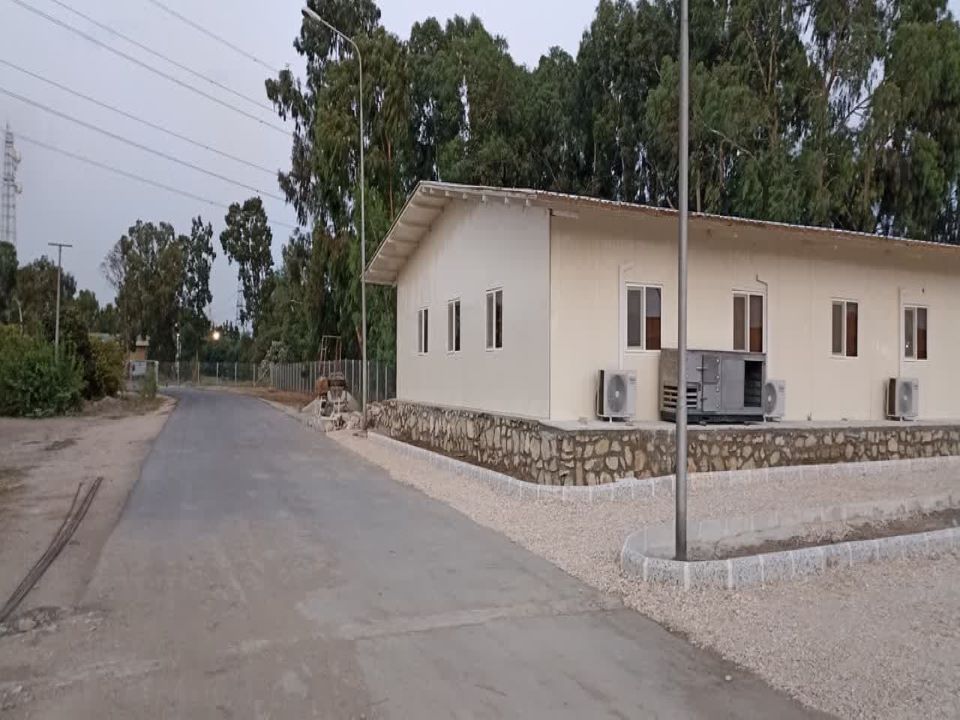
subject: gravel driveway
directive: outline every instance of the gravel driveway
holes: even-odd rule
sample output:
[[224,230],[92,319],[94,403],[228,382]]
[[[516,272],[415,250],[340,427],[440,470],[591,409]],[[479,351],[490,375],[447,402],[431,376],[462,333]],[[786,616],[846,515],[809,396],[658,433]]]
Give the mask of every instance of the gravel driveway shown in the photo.
[[[602,590],[619,593],[628,604],[667,626],[743,665],[813,707],[848,718],[960,718],[960,558],[953,555],[921,562],[899,561],[861,567],[772,588],[755,588],[735,593],[712,591],[684,593],[645,585],[620,575],[619,554],[626,535],[643,525],[671,521],[673,510],[672,497],[624,502],[593,504],[522,500],[502,496],[484,485],[345,432],[327,435],[369,460],[388,469],[395,478],[449,504],[482,525],[496,529],[575,576]],[[696,490],[689,498],[691,518],[708,518],[835,503],[922,496],[957,490],[960,479],[939,472],[909,478],[893,477],[854,479],[839,487],[814,479]]]

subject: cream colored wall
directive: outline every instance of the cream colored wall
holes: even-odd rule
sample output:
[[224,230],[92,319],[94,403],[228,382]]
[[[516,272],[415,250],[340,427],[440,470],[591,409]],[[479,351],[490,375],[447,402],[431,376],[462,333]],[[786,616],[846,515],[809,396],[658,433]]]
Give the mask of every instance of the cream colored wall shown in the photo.
[[[399,275],[397,286],[397,390],[399,399],[541,418],[549,418],[549,224],[547,210],[500,203],[483,204],[470,201],[452,201],[435,223]],[[503,349],[485,350],[485,298],[487,289],[503,288]],[[461,353],[447,353],[447,301],[459,297],[461,301]],[[429,306],[429,344],[426,356],[417,353],[417,310]]]
[[[689,342],[690,348],[733,349],[733,291],[742,289],[767,295],[765,337],[769,377],[786,380],[787,419],[856,420],[883,418],[883,385],[888,378],[899,376],[920,378],[920,418],[960,418],[960,330],[960,260],[956,252],[879,245],[876,241],[840,238],[835,242],[812,241],[789,230],[761,230],[714,222],[709,230],[701,220],[691,224],[689,260]],[[558,419],[594,418],[596,373],[599,368],[633,368],[638,376],[638,419],[658,418],[657,383],[659,352],[620,352],[622,280],[663,286],[662,347],[676,347],[676,220],[587,211],[575,218],[551,218],[551,418]],[[831,352],[831,299],[859,301],[859,358],[835,358]],[[904,302],[929,306],[929,360],[901,360],[901,294]]]

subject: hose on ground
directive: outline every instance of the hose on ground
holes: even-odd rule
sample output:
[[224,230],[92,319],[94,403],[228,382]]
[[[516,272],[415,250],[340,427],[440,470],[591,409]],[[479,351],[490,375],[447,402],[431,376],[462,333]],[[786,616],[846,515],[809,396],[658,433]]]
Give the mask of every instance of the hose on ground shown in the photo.
[[78,503],[84,483],[79,483],[71,505],[56,533],[45,551],[33,566],[0,610],[0,623],[5,622],[47,570],[71,538],[88,510],[102,482],[103,477],[96,477]]

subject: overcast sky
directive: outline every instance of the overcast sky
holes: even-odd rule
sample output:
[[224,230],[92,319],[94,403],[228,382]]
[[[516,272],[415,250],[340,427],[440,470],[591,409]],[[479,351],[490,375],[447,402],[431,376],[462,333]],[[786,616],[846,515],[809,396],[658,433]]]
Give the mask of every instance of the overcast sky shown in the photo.
[[[253,193],[127,145],[0,93],[0,121],[11,123],[23,159],[17,174],[24,191],[18,198],[18,251],[22,263],[50,252],[48,241],[72,242],[75,248],[64,252],[64,265],[77,277],[79,287],[93,288],[102,304],[114,297],[99,268],[105,253],[135,220],[170,221],[179,232],[189,232],[190,219],[198,214],[212,222],[218,237],[225,210],[95,168],[28,142],[29,137],[223,204],[246,198]],[[89,96],[267,169],[287,167],[290,137],[184,89],[27,10],[11,0],[0,0],[0,25],[3,29],[0,58]],[[497,0],[385,0],[380,3],[386,28],[406,38],[413,22],[432,15],[443,20],[456,14],[478,14],[490,30],[507,37],[515,59],[532,65],[554,43],[574,52],[593,13],[595,0],[528,0],[522,3]],[[266,102],[262,86],[268,70],[207,38],[146,0],[59,0],[94,19],[243,94]],[[252,187],[282,196],[272,176],[186,143],[122,117],[0,63],[0,89],[17,94]],[[299,29],[301,0],[204,0],[163,0],[169,6],[272,65],[303,68],[291,44]],[[281,124],[275,115],[177,69],[80,18],[53,0],[20,0],[25,3],[268,122]],[[237,275],[221,256],[217,258],[212,281],[214,320],[233,319]],[[295,213],[281,201],[264,198],[270,219],[295,224]],[[274,226],[274,254],[276,258],[291,229]]]

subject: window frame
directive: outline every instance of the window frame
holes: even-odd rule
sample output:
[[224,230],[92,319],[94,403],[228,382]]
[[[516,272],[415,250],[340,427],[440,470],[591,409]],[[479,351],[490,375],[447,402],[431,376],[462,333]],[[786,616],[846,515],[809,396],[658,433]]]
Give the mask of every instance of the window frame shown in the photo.
[[[484,298],[484,346],[486,352],[497,352],[503,350],[503,287],[499,286],[486,290]],[[497,345],[497,330],[498,310],[500,328],[499,345]],[[492,299],[492,326],[491,323],[491,297]],[[496,300],[499,294],[499,306]]]
[[[622,299],[624,311],[623,322],[621,328],[624,352],[632,354],[659,353],[663,345],[663,320],[664,314],[663,285],[659,283],[636,281],[629,281],[624,283],[622,293]],[[657,290],[660,295],[660,348],[648,349],[647,344],[647,289]],[[630,317],[629,302],[629,294],[631,290],[638,290],[641,294],[641,305],[640,312],[642,321],[641,332],[641,345],[629,345],[629,321]]]
[[[929,360],[929,308],[925,305],[914,303],[903,303],[901,311],[901,331],[902,357],[904,361],[915,362],[924,362]],[[912,355],[907,355],[906,338],[906,321],[907,313],[913,311]],[[919,314],[920,310],[924,311],[926,337],[923,350],[924,350],[923,358],[919,356]]]
[[460,297],[451,298],[447,303],[447,354],[459,354],[462,349],[462,306]]
[[[732,347],[734,351],[765,354],[767,350],[768,329],[768,313],[766,292],[753,290],[735,289],[730,293],[734,305],[733,324],[733,340]],[[761,312],[762,318],[760,326],[761,338],[759,351],[750,349],[751,311],[751,297],[759,297],[761,302]],[[743,298],[745,315],[744,320],[744,343],[742,348],[737,348],[736,327],[736,316],[735,307],[737,298]]]
[[[859,322],[860,315],[859,308],[861,303],[859,300],[851,298],[841,298],[836,297],[831,298],[830,317],[831,330],[830,335],[830,357],[843,360],[855,360],[860,357],[859,352],[860,343]],[[849,316],[848,305],[856,305],[857,311],[856,344],[856,354],[850,356],[848,344],[849,336],[848,322]],[[834,308],[839,305],[842,308],[841,313],[841,341],[842,347],[841,352],[838,353],[833,350],[833,316]]]
[[423,306],[417,309],[418,339],[417,354],[421,356],[427,355],[429,351],[429,306]]

